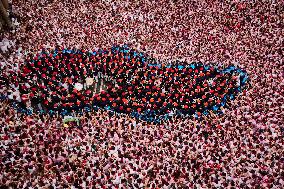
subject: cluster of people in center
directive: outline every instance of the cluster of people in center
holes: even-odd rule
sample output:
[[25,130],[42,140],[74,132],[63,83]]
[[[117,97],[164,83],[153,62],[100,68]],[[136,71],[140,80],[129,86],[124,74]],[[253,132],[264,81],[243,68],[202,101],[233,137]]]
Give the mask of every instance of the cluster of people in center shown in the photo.
[[[126,113],[144,118],[152,119],[169,114],[172,110],[177,110],[181,113],[187,115],[195,115],[207,114],[211,111],[217,111],[220,107],[225,105],[227,98],[233,98],[236,93],[241,91],[240,80],[239,73],[234,70],[227,72],[222,72],[215,67],[198,63],[189,64],[185,62],[179,62],[173,65],[168,65],[160,64],[134,50],[124,46],[115,46],[110,50],[100,50],[92,52],[86,50],[82,50],[57,48],[53,50],[47,49],[34,56],[30,55],[23,66],[20,77],[18,77],[19,91],[22,96],[21,106],[24,110],[28,100],[32,100],[30,104],[37,105],[43,110],[65,112],[77,111],[84,108],[90,109],[94,106],[112,110],[119,113]],[[86,87],[82,90],[76,89],[76,83],[85,83],[87,79],[106,75],[116,82],[105,82],[106,90],[99,93],[95,93],[92,86]]]

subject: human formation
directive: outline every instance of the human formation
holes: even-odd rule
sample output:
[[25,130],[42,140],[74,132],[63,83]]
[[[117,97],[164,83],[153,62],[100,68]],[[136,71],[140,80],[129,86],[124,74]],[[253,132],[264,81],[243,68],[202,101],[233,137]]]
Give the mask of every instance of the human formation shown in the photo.
[[[22,188],[247,188],[280,188],[284,185],[283,176],[283,97],[282,93],[283,83],[283,54],[281,42],[281,34],[283,26],[282,2],[239,2],[177,1],[173,2],[157,1],[95,1],[78,1],[74,4],[70,1],[29,1],[22,2],[14,0],[12,6],[13,13],[17,17],[18,27],[13,31],[0,33],[1,39],[5,39],[3,44],[10,44],[0,49],[6,51],[0,54],[0,98],[0,153],[0,183],[1,187]],[[90,109],[79,114],[72,110],[72,116],[79,120],[79,124],[65,124],[65,118],[59,114],[22,113],[11,106],[11,101],[21,101],[21,96],[19,92],[26,57],[42,53],[42,49],[54,49],[59,46],[90,50],[94,52],[104,48],[110,49],[115,44],[121,45],[126,44],[130,47],[150,55],[162,64],[174,62],[178,59],[182,62],[190,63],[199,61],[206,65],[219,66],[221,71],[232,65],[248,72],[249,80],[246,90],[228,102],[227,108],[221,108],[222,114],[210,113],[202,119],[184,117],[174,114],[171,120],[154,123],[136,119],[129,114],[114,114],[110,111]],[[155,64],[148,63],[156,70]]]
[[[215,111],[226,104],[226,100],[233,98],[239,92],[245,89],[247,76],[245,72],[233,67],[227,71],[220,71],[215,67],[198,63],[193,63],[179,62],[172,65],[164,65],[156,62],[133,49],[131,49],[126,46],[115,46],[108,50],[101,50],[93,52],[82,50],[57,48],[49,52],[45,50],[34,56],[30,55],[21,69],[21,76],[17,78],[19,86],[19,92],[21,97],[20,106],[23,110],[27,110],[29,105],[39,105],[41,112],[52,112],[59,111],[59,113],[69,113],[73,110],[90,109],[94,106],[115,111],[119,113],[125,113],[151,121],[159,121],[176,108],[180,113],[186,115],[198,115],[207,114],[211,111]],[[108,76],[113,82],[107,82],[106,90],[99,93],[95,92],[91,84],[83,90],[76,88],[76,84],[86,83],[87,78],[91,79],[99,75]]]

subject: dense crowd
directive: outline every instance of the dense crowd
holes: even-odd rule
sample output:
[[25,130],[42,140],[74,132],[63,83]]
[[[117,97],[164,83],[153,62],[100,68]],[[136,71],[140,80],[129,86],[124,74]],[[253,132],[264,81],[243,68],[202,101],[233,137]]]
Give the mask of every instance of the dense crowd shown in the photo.
[[[248,78],[247,74],[243,71],[233,66],[231,66],[224,70],[219,70],[215,67],[198,63],[176,62],[172,65],[159,63],[157,60],[148,57],[137,51],[126,46],[114,46],[110,50],[89,51],[76,49],[66,49],[58,47],[54,50],[49,51],[44,49],[40,54],[35,55],[29,55],[20,70],[20,74],[12,80],[16,84],[12,92],[7,93],[10,100],[16,100],[20,105],[19,110],[23,112],[33,113],[36,108],[38,113],[54,113],[57,111],[63,115],[69,114],[73,110],[87,109],[90,110],[93,106],[114,111],[118,113],[124,113],[134,115],[138,118],[150,121],[154,121],[158,122],[175,109],[175,114],[190,115],[196,114],[197,117],[203,114],[208,114],[210,110],[215,112],[225,105],[227,100],[234,98],[237,93],[245,89],[245,85]],[[94,78],[102,78],[109,77],[108,81],[104,81],[105,90],[101,91],[95,90],[94,84],[99,84],[99,79],[94,80]],[[7,77],[5,83],[10,82]]]
[[[104,1],[96,2],[81,0],[74,3],[70,1],[13,1],[12,9],[20,24],[15,31],[2,33],[0,38],[11,42],[8,53],[0,54],[1,69],[0,78],[1,101],[0,108],[1,144],[0,185],[9,188],[176,188],[280,188],[284,186],[283,131],[283,66],[283,2],[279,1],[268,2],[264,1],[250,2],[231,1],[226,3],[202,1]],[[116,115],[106,111],[99,111],[82,112],[78,125],[63,125],[63,119],[61,115],[37,114],[26,115],[16,111],[4,97],[17,87],[17,78],[21,77],[21,69],[27,55],[40,53],[41,49],[59,46],[96,50],[106,48],[111,48],[113,44],[125,44],[151,55],[155,58],[165,62],[176,61],[214,63],[220,67],[226,67],[233,64],[246,70],[251,78],[249,88],[230,102],[221,115],[211,113],[202,120],[175,116],[169,121],[163,121],[157,124],[137,120],[128,115]]]

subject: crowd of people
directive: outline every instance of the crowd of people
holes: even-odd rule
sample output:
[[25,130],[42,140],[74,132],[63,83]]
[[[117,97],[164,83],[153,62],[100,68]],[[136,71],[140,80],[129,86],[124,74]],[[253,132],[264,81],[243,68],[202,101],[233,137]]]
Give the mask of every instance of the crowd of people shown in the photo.
[[[0,90],[1,94],[0,111],[0,160],[0,187],[13,188],[256,188],[282,188],[284,184],[283,133],[283,68],[283,1],[268,2],[258,1],[243,2],[237,1],[226,2],[198,1],[104,1],[94,2],[85,0],[75,1],[24,1],[13,0],[12,8],[13,14],[18,18],[19,26],[15,31],[1,33],[1,38],[14,42],[9,48],[9,54],[0,54],[1,69],[0,76]],[[5,98],[14,89],[21,85],[18,81],[25,78],[21,70],[25,65],[25,59],[31,54],[39,54],[42,50],[61,46],[94,51],[105,48],[109,49],[115,44],[126,45],[152,56],[162,62],[175,62],[177,59],[184,62],[200,62],[225,68],[232,64],[247,71],[250,79],[249,86],[243,93],[230,101],[227,108],[222,109],[223,114],[210,114],[201,119],[174,116],[168,121],[154,123],[138,120],[127,114],[113,114],[106,110],[98,110],[84,111],[78,116],[79,124],[64,125],[64,118],[57,114],[24,114],[11,107],[10,101]]]
[[[245,72],[232,66],[224,70],[219,70],[212,66],[199,63],[175,62],[173,65],[165,64],[161,64],[156,60],[148,57],[137,51],[126,46],[114,46],[109,50],[90,51],[74,49],[66,49],[58,47],[54,50],[44,49],[40,54],[34,55],[30,54],[20,69],[20,74],[12,82],[16,84],[12,91],[9,92],[8,97],[18,102],[23,113],[28,110],[35,110],[30,106],[37,107],[37,112],[54,113],[57,111],[64,115],[70,113],[74,109],[77,113],[81,108],[90,110],[93,106],[114,111],[118,113],[124,113],[134,115],[145,120],[158,122],[174,110],[184,115],[194,115],[201,117],[202,113],[206,115],[211,111],[217,112],[220,107],[225,105],[227,100],[234,98],[237,93],[245,89],[246,80],[248,78]],[[106,90],[100,91],[94,90],[94,84],[99,83],[98,78],[94,83],[93,78],[105,76],[109,78],[109,82],[105,82]],[[6,84],[10,81],[6,78]],[[30,114],[35,111],[29,111]]]

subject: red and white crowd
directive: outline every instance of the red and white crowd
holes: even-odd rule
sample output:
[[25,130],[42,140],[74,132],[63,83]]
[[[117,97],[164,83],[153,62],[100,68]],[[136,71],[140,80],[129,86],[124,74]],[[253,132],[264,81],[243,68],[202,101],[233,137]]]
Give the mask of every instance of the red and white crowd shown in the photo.
[[189,62],[198,61],[214,63],[223,66],[233,64],[247,71],[250,79],[249,88],[230,103],[229,108],[223,110],[224,114],[207,116],[203,120],[175,117],[171,120],[157,125],[137,120],[127,115],[111,115],[105,111],[94,111],[80,115],[80,125],[73,126],[64,125],[61,117],[56,115],[26,115],[16,112],[7,100],[0,100],[0,187],[6,188],[164,188],[283,188],[284,184],[284,104],[284,72],[283,55],[284,1],[230,1],[226,2],[206,1],[149,1],[124,1],[54,0],[25,1],[13,0],[12,10],[17,19],[17,27],[14,31],[1,33],[0,74],[0,95],[14,94],[17,90],[17,84],[13,82],[20,72],[20,68],[26,55],[39,52],[43,48],[53,48],[57,45],[81,49],[109,48],[114,44],[126,44],[166,62],[177,59],[183,59]]

